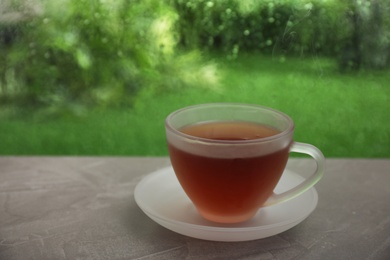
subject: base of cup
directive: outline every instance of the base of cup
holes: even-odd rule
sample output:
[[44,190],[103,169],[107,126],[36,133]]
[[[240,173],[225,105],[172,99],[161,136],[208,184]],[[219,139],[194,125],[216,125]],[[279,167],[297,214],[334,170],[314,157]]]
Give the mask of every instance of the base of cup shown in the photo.
[[256,211],[242,214],[225,216],[218,215],[208,212],[203,211],[198,209],[198,211],[202,217],[210,221],[218,223],[228,224],[232,224],[237,223],[244,222],[250,219],[256,214],[257,210]]

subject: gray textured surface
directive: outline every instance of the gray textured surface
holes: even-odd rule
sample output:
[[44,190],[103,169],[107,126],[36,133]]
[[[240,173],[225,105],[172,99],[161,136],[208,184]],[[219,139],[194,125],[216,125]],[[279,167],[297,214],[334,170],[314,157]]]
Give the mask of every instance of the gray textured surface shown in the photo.
[[[230,243],[203,241],[176,234],[158,225],[144,215],[135,203],[133,196],[134,187],[141,177],[158,168],[169,165],[168,158],[82,157],[0,157],[0,259],[200,259],[390,259],[390,160],[354,160],[332,159],[327,161],[327,170],[325,176],[316,186],[319,196],[319,203],[315,211],[301,224],[277,236],[248,242]],[[288,168],[304,172],[311,163],[306,159],[292,159]]]

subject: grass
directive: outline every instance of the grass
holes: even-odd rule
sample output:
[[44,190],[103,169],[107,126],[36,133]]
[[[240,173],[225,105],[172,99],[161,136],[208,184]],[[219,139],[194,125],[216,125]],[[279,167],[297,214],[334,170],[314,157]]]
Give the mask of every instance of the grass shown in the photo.
[[167,155],[164,127],[164,119],[171,112],[182,107],[199,103],[216,102],[237,102],[258,104],[275,108],[289,114],[295,122],[295,140],[314,144],[322,150],[326,157],[351,157],[386,158],[390,157],[390,75],[388,71],[341,74],[336,70],[336,65],[328,60],[316,57],[305,59],[288,59],[283,62],[272,58],[253,55],[241,55],[238,60],[232,61],[216,58],[221,67],[221,88],[216,90],[196,88],[167,93],[155,97],[143,92],[132,109],[98,109],[90,111],[86,116],[53,118],[45,120],[36,120],[36,114],[28,112],[22,117],[3,116],[12,109],[8,107],[0,107],[0,154],[5,155],[122,155],[153,156]]

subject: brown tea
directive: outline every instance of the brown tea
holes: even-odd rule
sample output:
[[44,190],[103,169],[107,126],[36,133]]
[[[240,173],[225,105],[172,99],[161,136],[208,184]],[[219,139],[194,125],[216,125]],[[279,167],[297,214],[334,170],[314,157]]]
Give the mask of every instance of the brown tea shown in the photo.
[[[256,213],[258,209],[272,193],[282,174],[288,159],[289,145],[279,148],[263,146],[262,145],[246,148],[245,144],[240,144],[232,142],[227,142],[228,144],[221,144],[218,149],[226,152],[226,156],[216,154],[213,150],[202,147],[203,151],[187,149],[181,149],[170,143],[168,144],[172,165],[179,181],[184,189],[199,211],[205,218],[219,222],[238,222],[248,219]],[[183,127],[180,131],[188,135],[215,140],[227,140],[231,141],[260,139],[272,136],[280,133],[280,131],[266,125],[243,122],[209,122]],[[265,151],[257,151],[263,147]],[[238,144],[242,146],[236,150]]]
[[281,132],[276,129],[265,125],[254,123],[237,121],[235,122],[226,121],[228,122],[216,122],[202,123],[189,126],[180,129],[181,132],[194,136],[199,137],[216,140],[247,140],[263,138],[275,135]]

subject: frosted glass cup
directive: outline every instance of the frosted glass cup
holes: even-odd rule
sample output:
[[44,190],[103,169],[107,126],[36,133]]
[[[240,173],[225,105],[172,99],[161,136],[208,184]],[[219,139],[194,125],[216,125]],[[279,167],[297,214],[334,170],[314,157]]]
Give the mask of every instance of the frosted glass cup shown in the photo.
[[[208,220],[221,223],[237,223],[251,219],[260,208],[284,202],[298,196],[309,189],[321,179],[324,171],[325,158],[319,149],[311,145],[293,141],[294,124],[291,118],[283,113],[273,109],[256,105],[229,103],[210,103],[197,105],[180,109],[170,114],[165,120],[166,134],[171,163],[180,184],[201,215]],[[313,173],[300,184],[287,191],[277,194],[273,192],[285,169],[290,152],[309,154],[315,161],[317,166]],[[238,136],[246,131],[251,133],[252,127],[262,132],[254,137]],[[268,135],[262,136],[263,131],[268,131]]]

